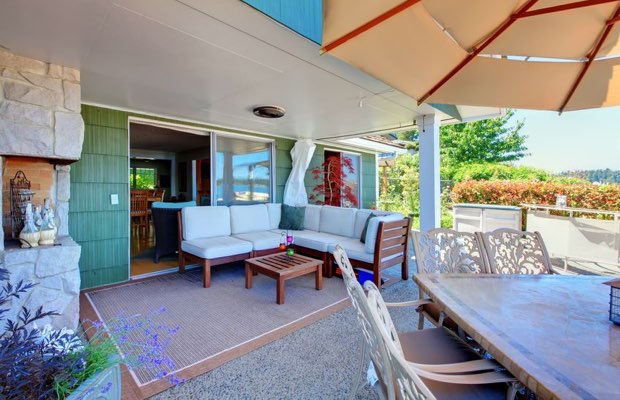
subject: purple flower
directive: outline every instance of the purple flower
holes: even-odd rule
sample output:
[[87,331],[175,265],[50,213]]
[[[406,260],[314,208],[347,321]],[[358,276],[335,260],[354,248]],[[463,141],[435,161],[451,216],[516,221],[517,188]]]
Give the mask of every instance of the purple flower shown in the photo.
[[102,395],[106,393],[112,388],[112,381],[108,382],[107,383],[104,387],[102,387],[100,391]]

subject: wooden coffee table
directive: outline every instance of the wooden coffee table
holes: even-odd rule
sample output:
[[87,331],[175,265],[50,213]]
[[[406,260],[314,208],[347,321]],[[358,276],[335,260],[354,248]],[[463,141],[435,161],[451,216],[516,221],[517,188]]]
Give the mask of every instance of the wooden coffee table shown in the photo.
[[284,304],[285,296],[284,281],[307,274],[315,273],[315,284],[316,290],[322,290],[322,269],[323,261],[296,254],[287,257],[286,253],[278,253],[265,256],[247,259],[245,262],[246,282],[246,289],[252,288],[252,276],[257,272],[277,280],[277,304]]

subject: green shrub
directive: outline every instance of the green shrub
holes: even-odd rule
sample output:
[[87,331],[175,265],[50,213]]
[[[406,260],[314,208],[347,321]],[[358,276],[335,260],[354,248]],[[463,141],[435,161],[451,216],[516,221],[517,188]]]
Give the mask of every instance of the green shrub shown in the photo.
[[458,182],[469,180],[502,180],[525,181],[547,181],[551,179],[551,175],[545,170],[524,166],[513,166],[508,164],[494,163],[476,163],[472,164],[462,164],[453,169],[452,180]]
[[454,203],[475,203],[519,206],[524,203],[554,205],[556,201],[556,195],[567,195],[567,207],[595,209],[612,211],[620,209],[620,185],[614,184],[605,185],[583,184],[564,184],[553,182],[498,181],[467,181],[458,183],[452,188],[451,198]]

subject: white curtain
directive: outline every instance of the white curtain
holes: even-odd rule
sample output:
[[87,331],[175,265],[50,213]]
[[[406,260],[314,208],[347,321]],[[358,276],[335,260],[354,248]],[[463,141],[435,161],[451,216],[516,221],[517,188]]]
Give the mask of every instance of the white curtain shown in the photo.
[[291,151],[292,163],[292,169],[285,186],[283,199],[283,203],[295,206],[308,204],[308,200],[304,180],[305,174],[315,150],[316,146],[310,139],[303,139],[297,141]]

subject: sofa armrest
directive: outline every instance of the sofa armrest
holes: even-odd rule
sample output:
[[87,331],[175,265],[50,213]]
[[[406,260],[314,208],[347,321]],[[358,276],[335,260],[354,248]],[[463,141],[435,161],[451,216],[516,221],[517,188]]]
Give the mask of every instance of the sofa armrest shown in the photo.
[[[374,264],[381,269],[386,267],[382,265],[382,260],[391,256],[398,256],[400,253],[405,261],[408,257],[409,249],[409,237],[411,222],[411,218],[405,218],[395,221],[383,221],[379,223],[374,251]],[[387,263],[392,262],[390,259]]]

